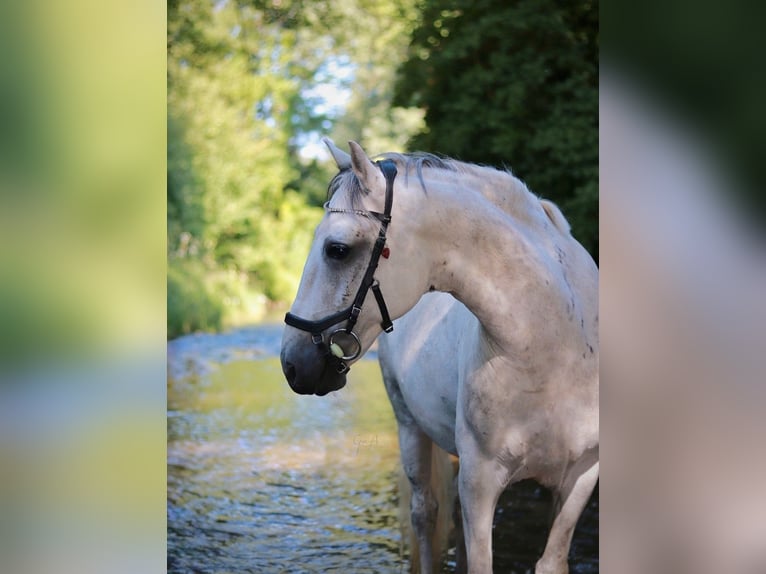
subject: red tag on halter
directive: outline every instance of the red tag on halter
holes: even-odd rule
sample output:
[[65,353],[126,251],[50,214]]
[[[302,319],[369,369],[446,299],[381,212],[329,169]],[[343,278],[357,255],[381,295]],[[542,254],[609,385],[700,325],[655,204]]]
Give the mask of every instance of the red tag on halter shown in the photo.
[[381,253],[382,257],[388,259],[390,255],[390,250],[388,247],[384,247]]

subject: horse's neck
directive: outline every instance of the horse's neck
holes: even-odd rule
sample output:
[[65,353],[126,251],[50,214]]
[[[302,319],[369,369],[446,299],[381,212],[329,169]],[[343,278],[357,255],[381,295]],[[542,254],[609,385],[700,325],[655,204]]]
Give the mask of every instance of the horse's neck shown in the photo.
[[438,242],[446,250],[435,257],[432,266],[432,278],[436,289],[451,293],[468,307],[480,321],[488,337],[504,347],[516,347],[522,339],[527,338],[532,324],[551,311],[551,298],[557,299],[555,269],[551,269],[551,252],[555,250],[556,239],[554,227],[545,221],[541,206],[524,203],[538,200],[524,190],[528,197],[511,197],[506,200],[489,188],[472,190],[441,186],[438,200],[432,202],[431,234],[441,237]]

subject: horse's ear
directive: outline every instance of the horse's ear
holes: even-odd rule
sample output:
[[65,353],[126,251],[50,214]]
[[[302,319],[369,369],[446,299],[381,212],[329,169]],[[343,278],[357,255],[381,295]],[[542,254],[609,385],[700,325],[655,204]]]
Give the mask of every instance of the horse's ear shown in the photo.
[[385,180],[382,173],[369,158],[359,144],[353,141],[349,141],[349,145],[351,152],[351,162],[354,173],[367,190],[385,189]]
[[322,138],[323,143],[327,146],[336,163],[337,167],[341,170],[347,169],[351,167],[351,156],[336,146],[332,140],[326,137]]

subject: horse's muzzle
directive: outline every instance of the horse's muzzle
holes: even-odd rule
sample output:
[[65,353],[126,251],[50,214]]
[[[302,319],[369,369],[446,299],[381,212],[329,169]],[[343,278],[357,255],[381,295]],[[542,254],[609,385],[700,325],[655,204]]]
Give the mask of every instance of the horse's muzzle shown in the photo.
[[338,390],[346,385],[346,375],[339,373],[333,364],[327,360],[327,356],[319,353],[316,349],[312,349],[305,353],[286,353],[284,348],[281,354],[282,370],[291,389],[298,394],[324,396],[330,392]]

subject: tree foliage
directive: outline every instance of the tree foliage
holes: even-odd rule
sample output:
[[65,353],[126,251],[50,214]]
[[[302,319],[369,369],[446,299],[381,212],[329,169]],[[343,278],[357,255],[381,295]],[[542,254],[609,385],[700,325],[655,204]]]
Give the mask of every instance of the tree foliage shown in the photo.
[[395,0],[388,2],[380,2],[376,0],[358,0],[342,4],[347,23],[339,38],[339,46],[353,68],[353,72],[350,97],[341,114],[333,124],[332,136],[341,145],[351,139],[361,142],[365,148],[377,153],[388,151],[405,151],[408,138],[423,126],[423,112],[420,108],[393,106],[394,88],[397,70],[406,57],[409,38],[418,20],[419,14],[414,0]]
[[598,243],[597,217],[598,211],[598,1],[522,0],[425,0],[420,23],[413,34],[407,61],[401,66],[394,103],[425,108],[425,128],[410,141],[412,147],[476,162],[509,167],[536,193],[558,202],[572,223],[574,235],[596,256]]
[[[406,39],[416,19],[412,0],[397,0],[384,4],[367,0],[353,0],[343,5],[329,0],[306,2],[299,0],[170,0],[168,7],[168,235],[169,278],[169,313],[181,315],[168,321],[169,336],[197,328],[219,328],[222,320],[254,301],[288,301],[294,293],[333,170],[334,164],[300,156],[307,139],[330,133],[345,139],[367,139],[367,145],[388,144],[402,146],[417,125],[418,110],[390,110],[394,73],[405,53]],[[209,312],[205,321],[187,321],[184,314],[195,314],[208,301],[224,308],[224,313]],[[338,105],[316,88],[324,86],[349,95],[344,105]],[[194,290],[178,288],[185,281],[206,291],[207,297],[191,297]]]
[[[226,278],[255,288],[273,300],[287,300],[295,289],[313,224],[319,216],[289,185],[297,176],[296,162],[289,145],[296,124],[310,125],[319,120],[307,112],[300,97],[301,88],[310,78],[305,68],[295,62],[297,33],[271,22],[269,14],[253,5],[224,2],[213,3],[201,0],[176,0],[168,5],[168,242],[170,265],[175,280],[191,267],[181,261],[192,257],[204,265],[208,281],[221,283]],[[226,302],[232,308],[244,306],[247,302],[230,297]],[[191,283],[200,276],[186,274]],[[173,291],[183,298],[189,291]],[[169,303],[169,310],[185,307]]]

